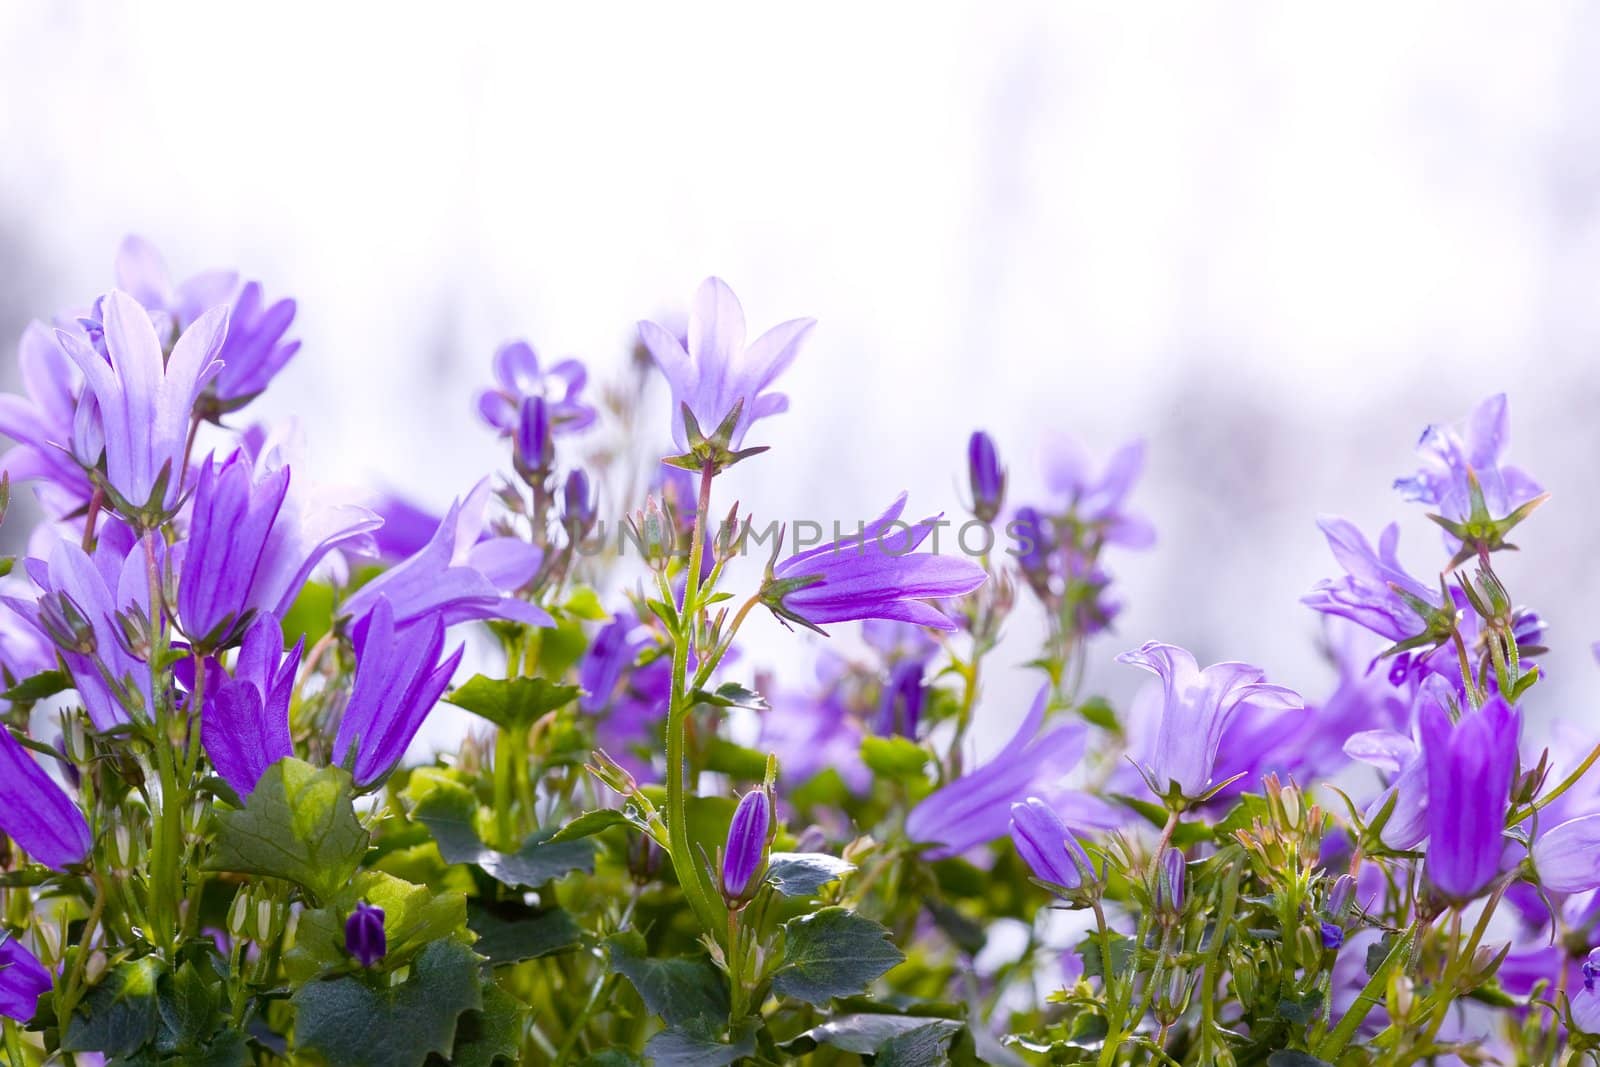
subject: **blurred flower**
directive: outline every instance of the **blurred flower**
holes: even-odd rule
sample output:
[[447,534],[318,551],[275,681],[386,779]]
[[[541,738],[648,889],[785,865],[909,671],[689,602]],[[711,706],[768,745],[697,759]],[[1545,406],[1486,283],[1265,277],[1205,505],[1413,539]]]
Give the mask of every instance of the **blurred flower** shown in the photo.
[[690,313],[687,346],[670,330],[654,322],[641,321],[638,326],[640,339],[668,381],[672,395],[673,438],[680,452],[688,452],[691,446],[682,413],[685,406],[708,438],[739,407],[739,414],[727,444],[730,449],[739,450],[747,430],[757,420],[787,410],[787,396],[766,391],[794,359],[815,320],[797,319],[780,324],[747,345],[744,314],[738,299],[724,281],[714,277],[706,279],[696,292]]
[[1087,878],[1094,878],[1094,869],[1086,853],[1072,832],[1049,804],[1037,797],[1030,797],[1025,801],[1011,804],[1010,835],[1019,855],[1041,882],[1071,890],[1079,889]]
[[0,726],[0,829],[34,860],[58,871],[82,862],[91,850],[92,840],[87,822],[76,804],[37,762],[24,746],[6,729]]
[[465,648],[461,645],[441,663],[444,634],[444,619],[437,613],[403,626],[398,623],[395,610],[387,598],[379,595],[355,628],[356,668],[352,690],[333,745],[336,763],[352,766],[356,783],[368,787],[386,776],[400,759],[453,676]]
[[25,328],[18,346],[18,366],[25,395],[0,394],[0,433],[17,443],[0,458],[0,467],[13,482],[38,481],[48,509],[60,515],[80,508],[93,492],[87,473],[72,455],[73,429],[82,388],[82,376],[57,343],[51,330],[35,321]]
[[926,627],[912,623],[883,619],[870,619],[862,622],[862,635],[865,642],[880,654],[890,666],[911,660],[925,664],[938,654],[940,645]]
[[194,495],[189,535],[185,547],[178,590],[178,608],[185,632],[193,643],[209,651],[229,645],[247,621],[246,614],[255,607],[249,598],[270,535],[288,488],[290,472],[286,466],[268,474],[258,483],[253,482],[249,458],[239,451],[219,466],[208,459],[202,467]]
[[563,486],[563,499],[562,520],[574,541],[580,541],[594,526],[597,519],[597,504],[591,488],[589,476],[582,468],[570,471]]
[[1352,620],[1391,642],[1402,642],[1429,631],[1431,619],[1422,612],[1438,612],[1442,606],[1440,595],[1409,575],[1399,563],[1396,553],[1399,534],[1398,524],[1391,524],[1381,533],[1377,552],[1354,525],[1336,517],[1323,517],[1317,521],[1338,563],[1348,572],[1343,578],[1323,580],[1301,601],[1319,612]]
[[1337,951],[1344,944],[1345,934],[1343,929],[1339,924],[1324,920],[1320,925],[1320,937],[1323,948],[1330,951]]
[[485,421],[504,435],[515,434],[521,422],[521,414],[529,400],[539,399],[546,407],[551,433],[558,434],[584,430],[595,422],[596,410],[582,401],[581,394],[587,380],[587,372],[582,363],[574,359],[563,360],[546,370],[542,369],[536,352],[528,342],[519,340],[505,344],[494,355],[494,372],[497,388],[480,392],[478,399],[479,412]]
[[380,559],[391,564],[420,551],[432,539],[441,522],[441,517],[398,495],[386,492],[378,495],[370,510],[381,520],[381,524],[374,529],[371,536]]
[[1131,442],[1115,452],[1098,478],[1091,474],[1088,456],[1078,442],[1061,434],[1055,438],[1047,450],[1044,463],[1046,484],[1051,491],[1065,498],[1068,513],[1074,522],[1089,528],[1099,542],[1137,549],[1149,548],[1155,541],[1155,530],[1148,521],[1125,511],[1126,499],[1143,470],[1146,449],[1142,441]]
[[721,886],[724,897],[732,906],[749,899],[754,887],[752,883],[759,875],[766,862],[766,854],[774,831],[771,799],[763,789],[755,789],[745,794],[733,814],[722,859]]
[[869,619],[901,620],[944,630],[956,630],[956,624],[924,600],[961,596],[979,587],[987,577],[982,567],[968,559],[928,554],[913,554],[933,529],[932,518],[909,530],[899,519],[908,497],[903,492],[884,514],[856,535],[791,556],[776,565],[762,590],[763,601],[779,617],[816,630],[824,623]]
[[1151,642],[1117,657],[1118,662],[1138,666],[1157,674],[1163,682],[1162,716],[1148,764],[1142,768],[1153,791],[1159,796],[1174,793],[1192,800],[1201,796],[1210,788],[1221,738],[1237,710],[1245,706],[1291,710],[1303,707],[1297,694],[1284,687],[1264,682],[1264,671],[1247,664],[1228,661],[1200,669],[1190,652],[1173,645]]
[[533,396],[523,400],[514,434],[514,462],[518,472],[531,482],[539,475],[548,471],[554,462],[553,440],[548,407],[543,397]]
[[1600,992],[1597,988],[1597,980],[1600,976],[1600,949],[1596,949],[1588,955],[1582,966],[1582,986],[1573,992],[1571,999],[1572,1022],[1581,1030],[1589,1034],[1600,1034]]
[[358,902],[345,924],[345,946],[350,955],[364,968],[371,968],[381,961],[387,951],[387,939],[384,925],[385,913],[383,909],[363,900]]
[[293,753],[289,716],[294,684],[303,649],[303,636],[285,659],[281,623],[269,613],[260,614],[245,633],[231,677],[219,669],[215,685],[207,687],[202,715],[202,742],[212,765],[240,798],[248,797],[267,768]]
[[[871,787],[872,775],[859,756],[864,730],[851,711],[838,687],[825,678],[816,690],[763,685],[762,691],[770,707],[760,717],[759,748],[777,755],[783,772],[782,782],[802,785],[825,771],[836,772],[848,790],[860,796]],[[819,663],[819,673],[830,674],[829,668]]]
[[973,514],[983,522],[993,522],[1003,507],[1007,476],[1001,466],[993,439],[986,432],[978,431],[971,435],[968,446],[969,479],[973,497]]
[[922,661],[906,660],[894,666],[883,688],[875,731],[880,736],[902,736],[915,740],[926,696],[923,677],[924,667]]
[[15,938],[0,931],[0,1015],[25,1023],[32,1020],[36,1012],[38,998],[52,989],[51,973]]
[[1420,724],[1423,757],[1427,765],[1428,794],[1426,874],[1433,886],[1453,901],[1466,901],[1478,896],[1501,871],[1505,842],[1504,828],[1517,761],[1520,714],[1497,695],[1492,697],[1479,710],[1466,712],[1456,724],[1441,702],[1430,701],[1421,708]]
[[1505,394],[1498,394],[1482,400],[1462,423],[1447,426],[1431,425],[1423,433],[1417,445],[1423,464],[1415,474],[1397,479],[1394,484],[1407,499],[1436,507],[1446,518],[1459,521],[1468,517],[1472,507],[1468,470],[1476,476],[1491,516],[1499,519],[1541,494],[1540,486],[1519,468],[1500,463],[1509,440],[1509,406]]
[[643,754],[659,747],[658,723],[665,717],[671,682],[671,658],[664,655],[639,665],[640,654],[658,644],[650,631],[628,615],[618,613],[600,629],[578,665],[578,683],[583,691],[579,701],[580,710],[601,720],[595,731],[598,745],[640,779],[650,773],[649,758]]

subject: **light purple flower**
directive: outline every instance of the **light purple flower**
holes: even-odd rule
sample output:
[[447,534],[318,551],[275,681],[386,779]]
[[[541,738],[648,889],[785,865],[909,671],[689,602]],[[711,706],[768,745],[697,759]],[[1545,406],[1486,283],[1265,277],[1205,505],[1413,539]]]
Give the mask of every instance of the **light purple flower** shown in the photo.
[[1594,949],[1582,964],[1582,985],[1573,991],[1570,998],[1572,1022],[1581,1030],[1589,1034],[1600,1034],[1600,991],[1597,987],[1597,982],[1600,978],[1600,949]]
[[930,861],[955,856],[1007,834],[1012,816],[1012,805],[1036,795],[1059,807],[1066,796],[1058,783],[1079,763],[1085,751],[1087,729],[1082,722],[1068,722],[1042,732],[1049,691],[1042,688],[1023,721],[1005,747],[988,762],[935,791],[911,810],[906,819],[906,832],[911,841],[936,845],[925,854]]
[[1377,551],[1351,522],[1327,515],[1317,521],[1338,563],[1347,571],[1343,578],[1323,580],[1301,601],[1322,613],[1350,619],[1391,642],[1401,642],[1427,631],[1428,623],[1406,600],[1407,595],[1437,611],[1443,605],[1437,590],[1431,590],[1406,572],[1397,558],[1399,524],[1391,524],[1381,533]]
[[0,932],[0,1015],[25,1023],[32,1020],[37,1010],[37,1000],[53,987],[50,973],[31,952],[15,938]]
[[864,732],[859,721],[851,714],[836,688],[829,688],[821,692],[765,686],[763,691],[770,708],[760,716],[759,749],[777,754],[783,773],[782,783],[804,784],[825,771],[834,771],[852,793],[859,795],[871,788],[872,775],[861,759],[860,750]]
[[578,683],[583,691],[578,703],[581,710],[600,719],[595,732],[598,745],[640,779],[651,773],[649,760],[640,754],[659,748],[658,726],[666,713],[671,681],[671,656],[658,656],[643,663],[638,662],[642,653],[658,644],[650,631],[629,615],[618,614],[598,631],[578,667]]
[[1414,475],[1397,479],[1394,484],[1407,499],[1436,507],[1446,518],[1459,521],[1467,517],[1471,509],[1468,469],[1477,475],[1491,518],[1502,518],[1541,493],[1540,486],[1518,467],[1501,463],[1509,438],[1509,407],[1505,394],[1496,394],[1480,402],[1463,423],[1448,426],[1430,425],[1423,433],[1417,446],[1423,465]]
[[1531,854],[1539,884],[1547,890],[1556,893],[1578,893],[1600,888],[1600,814],[1591,814],[1562,822],[1539,835],[1532,848]]
[[647,320],[639,323],[639,337],[667,379],[672,392],[674,441],[681,452],[688,452],[690,445],[681,411],[686,405],[704,434],[711,436],[739,404],[743,404],[728,447],[738,450],[748,429],[757,420],[787,410],[787,396],[767,391],[795,357],[804,338],[815,324],[813,319],[790,320],[774,327],[746,346],[746,323],[740,301],[723,281],[714,277],[706,279],[696,292],[690,315],[686,347],[671,330]]
[[1149,548],[1155,542],[1155,530],[1148,521],[1125,511],[1126,500],[1142,472],[1145,459],[1145,444],[1141,441],[1130,442],[1115,452],[1097,478],[1092,472],[1089,457],[1077,441],[1061,434],[1052,441],[1045,455],[1045,479],[1049,490],[1065,499],[1068,512],[1080,523],[1095,528],[1103,542],[1135,549]]
[[28,751],[6,728],[0,727],[0,829],[34,860],[58,871],[83,862],[93,845],[90,830],[80,809]]
[[380,781],[395,767],[444,691],[460,661],[464,644],[441,662],[445,626],[437,613],[408,625],[400,625],[395,610],[386,597],[379,596],[355,628],[356,671],[350,696],[332,748],[337,763],[350,766],[356,783],[364,787]]
[[[72,452],[84,466],[96,466],[103,452],[108,485],[133,509],[169,510],[176,504],[185,475],[185,454],[196,403],[204,387],[222,368],[217,356],[227,329],[227,309],[215,307],[201,315],[179,338],[166,358],[147,314],[132,296],[114,290],[105,297],[105,337],[110,362],[76,334],[58,330],[56,338],[84,376],[87,391],[79,400]],[[157,483],[165,477],[165,492],[159,500],[152,499]]]
[[772,801],[763,789],[754,789],[742,797],[732,817],[721,864],[721,889],[726,900],[732,905],[748,899],[753,890],[752,882],[758,877],[765,863],[773,829]]
[[562,360],[546,370],[542,369],[536,351],[525,341],[513,341],[501,347],[494,356],[494,371],[497,387],[479,393],[478,409],[485,422],[506,436],[514,433],[519,425],[519,414],[528,400],[538,398],[546,404],[551,431],[556,434],[585,430],[595,422],[596,410],[582,401],[581,395],[587,379],[587,372],[582,363],[574,359]]
[[290,469],[285,467],[269,473],[257,484],[252,477],[252,464],[242,452],[237,452],[220,466],[207,459],[197,480],[178,591],[178,608],[185,632],[196,646],[213,649],[227,646],[247,622],[246,615],[253,607],[250,594],[270,535],[288,488]]
[[1381,829],[1380,838],[1389,848],[1407,850],[1417,847],[1427,836],[1428,786],[1427,767],[1420,744],[1407,734],[1387,729],[1375,729],[1351,734],[1342,748],[1351,758],[1375,767],[1387,777],[1389,784],[1371,803],[1364,813],[1364,819],[1370,823],[1381,815],[1386,806],[1389,813]]
[[982,430],[971,434],[968,446],[969,481],[973,497],[973,514],[983,522],[993,522],[1003,506],[1006,483],[1006,473],[1000,464],[996,447],[992,438]]
[[281,624],[273,615],[262,613],[246,631],[231,677],[214,665],[214,681],[206,689],[202,720],[202,739],[205,751],[216,771],[241,798],[249,796],[267,768],[293,753],[289,716],[295,678],[303,652],[303,636],[285,659]]
[[924,684],[924,663],[914,660],[905,660],[895,665],[883,687],[875,730],[880,736],[901,736],[916,740],[922,711],[926,698],[926,688]]
[[51,329],[35,321],[24,330],[18,346],[18,364],[25,395],[0,394],[0,433],[17,443],[0,458],[0,467],[14,482],[40,481],[50,510],[62,514],[76,509],[91,497],[92,487],[86,472],[71,453],[74,423],[82,388],[82,376],[57,343]]
[[1151,642],[1117,657],[1118,662],[1138,666],[1157,674],[1163,683],[1163,703],[1160,723],[1148,764],[1142,768],[1158,794],[1169,789],[1191,799],[1202,796],[1211,786],[1221,738],[1237,711],[1244,706],[1288,710],[1302,708],[1300,697],[1288,688],[1264,682],[1262,669],[1239,662],[1223,662],[1201,669],[1188,651],[1169,644]]
[[371,509],[382,522],[371,534],[379,559],[392,564],[423,549],[434,536],[440,525],[442,517],[397,494],[384,492],[373,501]]
[[466,497],[455,501],[426,546],[362,587],[346,603],[342,614],[358,620],[371,611],[380,598],[388,599],[399,625],[427,616],[441,618],[446,626],[470,620],[505,619],[537,626],[551,626],[555,622],[545,610],[513,594],[537,575],[543,556],[539,547],[512,536],[482,537],[486,523],[485,511],[490,495],[489,481],[485,478]]
[[1421,708],[1420,728],[1428,778],[1428,840],[1425,871],[1431,884],[1452,901],[1475,899],[1501,873],[1510,790],[1518,760],[1519,713],[1495,694],[1478,711],[1469,711],[1455,724],[1443,704],[1431,701]]
[[1010,835],[1019,855],[1041,881],[1071,890],[1080,888],[1086,876],[1093,877],[1094,870],[1088,856],[1072,831],[1049,804],[1037,797],[1030,797],[1025,801],[1011,804]]
[[151,243],[138,235],[128,235],[119,247],[114,266],[117,287],[133,297],[149,312],[165,315],[177,329],[185,328],[211,308],[229,303],[238,285],[238,276],[235,272],[219,270],[205,271],[181,282],[174,282],[163,258]]
[[973,560],[915,552],[934,527],[932,518],[911,529],[898,520],[908,499],[903,492],[883,515],[855,535],[791,556],[776,565],[763,593],[764,602],[780,617],[817,630],[824,623],[871,619],[897,620],[949,631],[957,625],[926,601],[962,596],[981,586],[988,575]]

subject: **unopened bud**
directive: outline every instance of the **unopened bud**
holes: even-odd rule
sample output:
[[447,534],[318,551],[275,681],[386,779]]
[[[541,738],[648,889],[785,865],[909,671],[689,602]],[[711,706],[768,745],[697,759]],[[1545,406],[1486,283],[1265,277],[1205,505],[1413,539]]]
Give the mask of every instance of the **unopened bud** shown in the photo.
[[229,932],[235,940],[240,940],[246,937],[249,912],[249,897],[246,891],[240,890],[235,896],[229,910],[227,923]]
[[1158,908],[1177,914],[1183,910],[1186,893],[1186,861],[1181,851],[1174,847],[1169,847],[1162,855],[1157,874],[1156,899]]
[[994,442],[987,433],[979,431],[972,434],[969,440],[968,451],[969,476],[973,497],[973,514],[983,522],[993,522],[1000,512],[1003,505],[1006,483],[1006,474],[1000,465]]
[[731,822],[722,861],[721,886],[724,897],[732,907],[747,902],[753,894],[765,867],[773,829],[772,800],[763,789],[755,789],[741,799]]
[[85,965],[85,976],[87,983],[91,986],[97,984],[104,975],[108,967],[108,959],[105,952],[97,949],[88,958]]

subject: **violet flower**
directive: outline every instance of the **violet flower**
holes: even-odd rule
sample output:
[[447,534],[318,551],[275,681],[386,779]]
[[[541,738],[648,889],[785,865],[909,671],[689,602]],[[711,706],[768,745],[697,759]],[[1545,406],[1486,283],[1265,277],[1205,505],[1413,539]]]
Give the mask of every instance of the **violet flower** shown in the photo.
[[969,480],[973,497],[973,514],[982,522],[993,522],[1003,507],[1006,484],[1006,473],[1000,465],[997,451],[993,439],[984,431],[977,431],[970,436],[968,447]]
[[488,479],[479,482],[467,496],[454,502],[425,547],[360,588],[346,603],[341,614],[357,620],[369,613],[380,598],[389,600],[398,625],[427,616],[441,618],[446,626],[470,620],[505,619],[536,626],[551,626],[555,622],[545,610],[513,594],[537,574],[543,557],[539,547],[511,536],[482,537],[486,524],[485,510],[491,493]]
[[595,735],[599,746],[639,778],[650,773],[649,761],[638,753],[653,750],[659,746],[658,724],[665,717],[671,682],[671,657],[662,655],[642,664],[637,662],[644,651],[658,644],[648,629],[629,616],[620,613],[598,631],[578,667],[578,683],[583,691],[579,699],[580,710],[599,719]]
[[916,740],[921,715],[926,699],[926,688],[924,684],[924,663],[914,660],[905,660],[895,665],[883,687],[875,730],[879,736],[901,736]]
[[1419,612],[1418,604],[1435,613],[1444,607],[1438,590],[1432,590],[1406,572],[1397,558],[1399,524],[1391,524],[1382,531],[1376,551],[1352,522],[1326,515],[1317,521],[1335,558],[1346,572],[1345,577],[1320,581],[1313,592],[1302,598],[1302,602],[1324,614],[1346,618],[1397,644],[1429,631],[1431,620]]
[[1040,881],[1069,890],[1077,890],[1083,886],[1086,878],[1095,878],[1095,872],[1088,856],[1074,834],[1050,804],[1037,797],[1031,797],[1010,806],[1010,835],[1019,855]]
[[1049,692],[1048,687],[1041,689],[1029,711],[1008,744],[988,762],[934,791],[913,808],[906,818],[906,832],[911,841],[935,845],[924,854],[931,861],[955,856],[1007,834],[1012,816],[1012,805],[1036,795],[1059,807],[1069,797],[1057,786],[1084,756],[1088,730],[1082,722],[1070,722],[1042,731]]
[[1187,861],[1182,851],[1169,845],[1162,854],[1155,873],[1154,900],[1156,908],[1178,914],[1182,912],[1186,900],[1187,886]]
[[1463,422],[1448,426],[1429,425],[1417,443],[1423,464],[1415,474],[1396,479],[1394,485],[1408,499],[1436,507],[1446,518],[1458,521],[1466,519],[1472,509],[1468,470],[1476,476],[1492,517],[1500,519],[1539,495],[1542,488],[1519,468],[1501,463],[1509,438],[1509,407],[1505,394],[1496,394],[1481,401]]
[[855,535],[791,556],[774,566],[762,591],[763,602],[779,617],[818,631],[823,623],[871,619],[900,620],[952,632],[957,624],[925,601],[961,596],[981,586],[987,576],[983,568],[971,560],[930,554],[913,554],[934,527],[932,518],[909,530],[899,519],[908,498],[903,492],[883,515]]
[[501,347],[494,356],[494,374],[498,388],[481,391],[478,398],[478,409],[485,422],[508,437],[515,432],[519,424],[519,414],[528,400],[537,398],[547,406],[551,431],[556,434],[585,430],[595,422],[596,410],[582,401],[581,394],[587,379],[587,372],[582,363],[574,359],[562,360],[546,370],[542,369],[536,352],[526,341],[513,341]]
[[81,810],[8,729],[0,727],[0,829],[34,860],[59,872],[87,858],[92,845],[90,830]]
[[1160,676],[1163,684],[1163,704],[1160,723],[1148,765],[1141,767],[1153,792],[1160,796],[1179,796],[1192,800],[1203,796],[1210,787],[1222,736],[1236,712],[1243,706],[1292,710],[1303,707],[1300,697],[1288,688],[1264,682],[1262,669],[1239,662],[1220,663],[1201,669],[1188,651],[1169,644],[1150,641],[1138,649],[1120,654],[1116,661],[1144,668]]
[[347,951],[364,968],[370,969],[382,960],[387,951],[387,940],[385,928],[385,913],[382,908],[361,899],[345,923],[345,946]]
[[197,400],[202,390],[222,368],[217,356],[227,329],[227,309],[215,307],[201,315],[182,334],[166,357],[146,312],[131,296],[115,289],[105,297],[105,337],[110,363],[79,336],[58,329],[56,338],[84,376],[87,392],[80,398],[73,440],[73,453],[84,466],[97,466],[103,453],[108,485],[134,513],[170,511],[177,502],[185,475],[185,455]]
[[356,784],[365,787],[382,780],[397,764],[448,684],[464,652],[464,644],[441,662],[445,623],[438,614],[402,626],[388,597],[378,596],[355,628],[356,667],[351,693],[332,748],[337,762],[351,767]]
[[772,805],[771,799],[763,789],[754,789],[742,797],[732,817],[721,864],[721,888],[725,899],[731,907],[749,900],[766,863],[767,852],[774,832]]
[[289,715],[294,685],[304,646],[303,636],[285,659],[281,623],[272,614],[259,614],[244,636],[231,677],[219,671],[215,682],[206,688],[202,719],[202,742],[211,764],[241,799],[249,796],[268,767],[293,754]]
[[290,472],[287,466],[267,474],[258,485],[252,478],[251,464],[244,454],[238,451],[219,467],[209,459],[203,464],[194,495],[191,523],[178,588],[178,612],[185,632],[196,646],[209,651],[229,645],[247,623],[246,614],[254,607],[249,598],[266,545],[288,489]]
[[1580,893],[1600,888],[1600,814],[1591,814],[1565,821],[1541,833],[1532,845],[1531,856],[1539,885],[1552,893]]
[[778,756],[785,783],[802,784],[827,771],[836,773],[847,789],[858,796],[869,791],[873,776],[861,758],[860,751],[864,733],[860,722],[853,716],[836,688],[828,687],[819,692],[808,689],[775,688],[763,687],[769,707],[760,717],[759,748]]
[[682,411],[685,407],[708,437],[738,408],[739,413],[726,447],[738,451],[750,426],[757,420],[787,410],[787,396],[767,391],[797,355],[801,343],[814,325],[813,319],[793,319],[772,328],[747,346],[745,317],[738,299],[722,279],[707,278],[696,291],[690,313],[687,346],[666,327],[646,320],[638,323],[639,337],[667,379],[673,396],[673,438],[680,452],[688,453],[691,446]]
[[1600,947],[1590,952],[1582,966],[1582,985],[1572,993],[1570,1002],[1572,1022],[1581,1030],[1589,1034],[1600,1034],[1600,991],[1597,987],[1597,981],[1600,977]]
[[35,321],[25,328],[18,345],[18,366],[25,395],[0,394],[0,433],[17,443],[0,457],[0,468],[13,482],[38,481],[48,509],[62,515],[81,507],[94,492],[87,473],[70,452],[78,403],[82,388],[82,376],[57,343],[50,329]]
[[38,998],[51,990],[53,984],[51,974],[35,956],[15,938],[0,932],[0,1015],[24,1023],[30,1022],[36,1013]]
[[548,471],[554,463],[554,449],[551,423],[548,406],[542,397],[535,396],[524,399],[513,436],[515,465],[519,473],[531,481],[536,476]]
[[1069,512],[1078,523],[1095,529],[1103,542],[1135,549],[1149,548],[1155,542],[1155,530],[1148,521],[1125,510],[1126,500],[1143,470],[1146,449],[1142,441],[1131,442],[1115,452],[1097,478],[1091,472],[1089,458],[1079,443],[1065,436],[1058,436],[1048,449],[1045,459],[1045,481],[1050,490],[1066,499]]
[[591,489],[589,476],[579,467],[569,473],[563,485],[562,508],[562,521],[574,543],[581,540],[594,527],[598,517],[596,500]]
[[1421,708],[1420,727],[1428,780],[1428,840],[1425,871],[1431,884],[1453,902],[1475,899],[1501,872],[1505,845],[1504,830],[1518,758],[1519,713],[1496,694],[1478,710],[1465,713],[1459,722],[1452,724],[1448,710],[1439,702],[1429,702]]

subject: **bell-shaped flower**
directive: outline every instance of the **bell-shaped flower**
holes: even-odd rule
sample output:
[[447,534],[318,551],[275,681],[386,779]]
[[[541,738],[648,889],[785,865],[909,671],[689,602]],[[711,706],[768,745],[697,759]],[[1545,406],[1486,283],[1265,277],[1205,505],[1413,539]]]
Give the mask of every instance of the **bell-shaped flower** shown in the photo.
[[1520,468],[1501,462],[1510,437],[1508,399],[1503,393],[1482,400],[1463,422],[1453,425],[1430,425],[1422,435],[1417,447],[1423,463],[1415,474],[1397,479],[1394,484],[1408,499],[1436,507],[1445,518],[1460,521],[1470,516],[1472,495],[1469,470],[1481,489],[1490,516],[1500,520],[1541,494],[1541,487]]
[[363,900],[358,902],[345,924],[345,943],[347,952],[364,968],[372,968],[383,959],[387,952],[387,936],[385,928],[385,910]]
[[464,652],[462,645],[441,662],[445,627],[441,616],[432,615],[403,626],[388,598],[379,596],[355,627],[356,670],[351,693],[332,748],[337,763],[350,767],[356,783],[366,788],[384,778],[397,764],[447,686]]
[[956,629],[955,623],[926,601],[961,596],[981,586],[988,576],[982,567],[969,559],[915,552],[935,526],[932,518],[911,529],[898,520],[908,499],[903,492],[884,514],[856,534],[788,557],[774,566],[762,592],[763,601],[779,617],[819,631],[822,624],[842,621],[876,619],[906,621],[947,631]]
[[202,741],[207,755],[216,771],[242,799],[250,794],[267,768],[293,753],[289,715],[295,679],[303,651],[303,637],[285,658],[281,625],[275,616],[265,613],[258,615],[245,634],[231,675],[220,672],[205,691],[202,713]]
[[1376,551],[1352,522],[1327,515],[1317,521],[1337,562],[1346,570],[1345,577],[1321,581],[1301,602],[1322,613],[1349,619],[1391,642],[1400,643],[1430,631],[1434,616],[1444,607],[1439,591],[1431,589],[1407,573],[1397,558],[1399,526],[1392,523],[1382,531]]
[[251,594],[274,523],[278,520],[291,475],[287,466],[269,473],[258,484],[253,480],[250,460],[238,451],[219,467],[208,460],[203,466],[197,482],[178,590],[178,611],[185,632],[196,646],[210,650],[228,645],[247,622],[246,613],[254,608]]
[[1479,896],[1502,871],[1506,840],[1504,835],[1512,782],[1517,769],[1520,714],[1495,694],[1479,710],[1467,712],[1454,724],[1444,704],[1433,700],[1422,707],[1420,719],[1423,758],[1427,766],[1428,794],[1428,839],[1425,872],[1432,885],[1452,901],[1463,902]]
[[51,974],[35,956],[14,937],[0,930],[0,1015],[24,1023],[31,1021],[36,1013],[38,998],[51,990],[53,984]]
[[86,820],[77,805],[38,763],[33,755],[4,728],[0,728],[0,830],[36,861],[59,871],[83,861],[91,849],[92,839]]
[[1030,797],[1025,801],[1012,804],[1010,833],[1018,853],[1040,881],[1069,890],[1081,889],[1086,879],[1095,878],[1095,872],[1087,854],[1072,831],[1049,804],[1037,797]]
[[1003,508],[1006,484],[1006,473],[1000,464],[996,446],[990,435],[978,430],[969,437],[968,450],[969,480],[973,502],[973,514],[982,522],[993,522]]
[[692,445],[683,414],[685,407],[705,435],[710,435],[738,411],[725,447],[738,451],[750,426],[757,420],[787,410],[787,396],[768,390],[797,355],[800,345],[815,324],[813,319],[790,320],[772,328],[747,345],[745,316],[736,295],[720,278],[707,278],[696,292],[690,313],[686,346],[672,330],[653,322],[639,322],[639,337],[668,381],[672,393],[674,441],[681,452],[688,453]]

